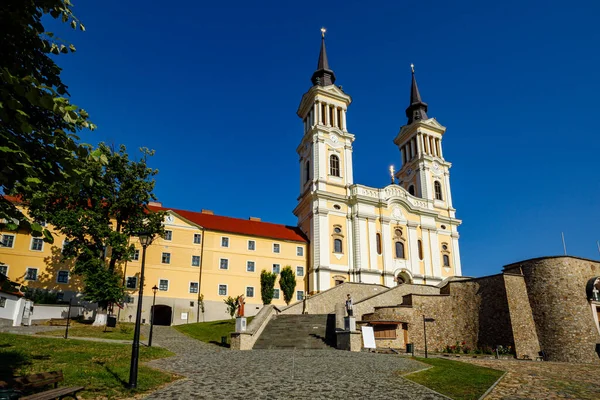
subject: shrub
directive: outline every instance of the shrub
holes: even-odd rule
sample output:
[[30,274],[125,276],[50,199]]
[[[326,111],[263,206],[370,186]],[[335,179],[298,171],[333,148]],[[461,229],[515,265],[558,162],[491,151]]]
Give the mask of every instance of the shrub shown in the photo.
[[227,311],[230,315],[231,318],[234,318],[235,313],[238,307],[238,303],[239,295],[235,298],[228,296],[228,298],[224,300],[224,301],[227,306]]
[[125,334],[129,334],[133,332],[133,328],[131,326],[120,324],[119,327],[121,333]]

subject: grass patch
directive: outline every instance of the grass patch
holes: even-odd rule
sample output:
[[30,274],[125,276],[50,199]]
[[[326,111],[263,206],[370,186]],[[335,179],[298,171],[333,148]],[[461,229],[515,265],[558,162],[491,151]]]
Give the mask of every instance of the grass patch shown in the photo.
[[[93,326],[90,324],[80,323],[72,320],[68,332],[69,337],[89,337],[118,340],[133,340],[135,323],[120,323],[114,328],[110,328],[102,326]],[[39,335],[47,336],[64,337],[66,325],[62,327],[59,327],[55,330],[36,333]],[[140,335],[141,340],[146,338],[142,335]]]
[[155,347],[149,348],[144,346],[140,347],[140,363],[138,373],[138,389],[128,390],[124,385],[128,382],[131,352],[131,345],[35,337],[2,333],[0,339],[0,380],[9,380],[14,376],[58,370],[63,370],[64,378],[64,386],[84,386],[85,390],[77,394],[81,398],[89,398],[116,399],[130,397],[134,394],[145,392],[177,379],[177,376],[144,366],[142,362],[174,355],[166,349]]
[[[219,345],[221,345],[221,337],[226,336],[228,341],[225,347],[229,347],[229,337],[230,333],[235,331],[235,319],[230,319],[228,320],[214,321],[208,322],[188,324],[174,326],[175,329],[195,339],[208,343]],[[247,323],[249,324],[253,317],[247,317]]]
[[456,400],[463,400],[478,399],[499,378],[504,374],[504,372],[471,364],[443,359],[437,358],[414,358],[414,359],[433,366],[433,368],[405,376],[405,378],[425,386]]

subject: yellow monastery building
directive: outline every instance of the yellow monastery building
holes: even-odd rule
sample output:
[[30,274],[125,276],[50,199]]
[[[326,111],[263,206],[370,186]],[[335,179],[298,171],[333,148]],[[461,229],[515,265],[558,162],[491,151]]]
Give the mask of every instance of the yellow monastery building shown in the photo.
[[[215,215],[206,209],[199,212],[173,209],[158,203],[151,204],[150,209],[166,211],[165,237],[157,239],[147,248],[143,319],[148,322],[152,301],[152,287],[156,285],[157,322],[177,324],[229,318],[223,300],[229,296],[245,295],[247,316],[256,314],[262,305],[260,293],[260,272],[264,269],[278,273],[285,266],[290,265],[296,273],[297,283],[294,301],[345,282],[373,283],[390,287],[401,283],[436,284],[449,277],[461,275],[458,227],[462,221],[455,218],[449,179],[450,163],[443,158],[442,143],[445,127],[427,115],[427,104],[422,101],[413,72],[409,106],[406,110],[407,122],[392,140],[400,151],[402,166],[393,176],[394,183],[382,188],[374,188],[354,183],[352,160],[354,136],[346,126],[346,114],[352,98],[335,84],[335,74],[329,67],[323,36],[317,69],[311,77],[312,86],[302,97],[297,113],[303,122],[303,132],[297,151],[300,158],[300,193],[298,205],[293,211],[298,219],[297,227],[268,223],[252,217],[247,220]],[[21,232],[2,232],[0,249],[0,272],[19,283],[58,292],[66,301],[80,290],[78,277],[71,277],[68,266],[57,262],[64,238],[57,234],[54,246]],[[119,320],[134,320],[141,260],[141,245],[138,253],[123,267],[124,283],[129,294],[122,309],[118,310]],[[279,307],[286,306],[276,283],[273,304]],[[204,295],[204,313],[198,302],[199,293]]]

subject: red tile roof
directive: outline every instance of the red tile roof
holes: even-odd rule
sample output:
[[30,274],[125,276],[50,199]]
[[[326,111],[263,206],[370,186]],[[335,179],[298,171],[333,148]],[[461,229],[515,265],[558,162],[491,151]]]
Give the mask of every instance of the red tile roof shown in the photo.
[[299,228],[284,225],[258,221],[254,221],[223,216],[207,214],[203,213],[155,206],[149,206],[150,210],[163,211],[171,211],[183,218],[208,230],[233,233],[245,235],[300,242],[307,243],[308,240]]

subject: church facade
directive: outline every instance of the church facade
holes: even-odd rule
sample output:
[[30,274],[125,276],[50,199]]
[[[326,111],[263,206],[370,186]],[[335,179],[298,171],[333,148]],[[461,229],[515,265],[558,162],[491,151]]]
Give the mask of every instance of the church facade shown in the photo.
[[312,86],[302,97],[297,113],[303,122],[303,135],[298,147],[300,178],[300,200],[294,211],[300,228],[310,240],[309,259],[308,293],[316,293],[345,282],[381,284],[390,287],[400,283],[436,284],[452,276],[461,276],[458,226],[462,224],[453,208],[449,172],[451,165],[443,156],[442,141],[446,128],[427,115],[428,105],[422,100],[417,84],[413,67],[410,100],[406,113],[407,121],[392,140],[399,150],[402,166],[396,174],[391,167],[391,184],[382,188],[375,188],[355,183],[353,177],[353,147],[355,136],[347,125],[346,117],[352,98],[335,84],[336,77],[328,62],[323,31],[317,69],[311,77]]

